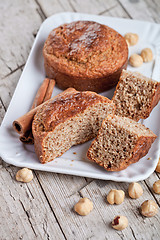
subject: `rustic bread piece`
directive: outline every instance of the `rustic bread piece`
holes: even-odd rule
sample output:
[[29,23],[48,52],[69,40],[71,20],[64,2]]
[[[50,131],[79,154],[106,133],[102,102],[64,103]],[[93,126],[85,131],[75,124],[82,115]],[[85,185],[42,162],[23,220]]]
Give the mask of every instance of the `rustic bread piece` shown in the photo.
[[137,121],[140,119],[146,119],[150,114],[153,108],[156,106],[160,99],[160,82],[158,82],[146,77],[141,74],[140,73],[123,70],[121,74],[120,79],[117,85],[114,95],[112,99],[116,105],[116,114],[119,115],[128,117],[133,119]]
[[52,30],[47,39],[44,45],[43,51],[44,59],[44,63],[46,74],[49,78],[55,79],[59,88],[64,89],[69,87],[73,87],[77,90],[81,91],[88,90],[98,92],[102,92],[111,88],[118,82],[122,69],[126,68],[128,59],[128,47],[124,38],[124,37],[110,27],[91,21],[78,21],[62,25]]
[[131,164],[137,162],[141,158],[147,154],[150,148],[152,143],[153,143],[157,136],[150,130],[143,125],[131,119],[124,117],[113,115],[109,115],[102,123],[102,125],[96,138],[92,143],[87,153],[87,157],[91,160],[104,167],[108,171],[118,171],[122,170],[126,168]]
[[99,95],[93,92],[79,92],[74,89],[69,89],[64,92],[59,96],[55,98],[48,101],[36,114],[33,121],[32,129],[34,138],[35,146],[35,150],[38,157],[41,162],[44,163],[51,161],[56,157],[60,156],[70,148],[71,146],[83,143],[95,137],[97,134],[102,122],[102,120],[106,118],[108,114],[110,114],[115,111],[115,106],[113,102],[107,98]]

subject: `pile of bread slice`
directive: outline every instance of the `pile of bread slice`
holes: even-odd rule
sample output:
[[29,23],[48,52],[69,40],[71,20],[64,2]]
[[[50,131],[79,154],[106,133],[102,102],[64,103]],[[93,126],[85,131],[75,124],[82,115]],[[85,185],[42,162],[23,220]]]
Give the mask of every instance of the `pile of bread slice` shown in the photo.
[[36,153],[41,163],[46,163],[51,161],[60,156],[74,145],[80,144],[95,138],[88,149],[87,156],[89,159],[104,167],[108,171],[119,171],[124,169],[132,163],[136,162],[142,157],[146,155],[157,136],[148,128],[138,122],[138,120],[147,118],[160,99],[160,83],[144,76],[138,73],[123,70],[118,83],[112,100],[109,99],[94,92],[86,91],[79,92],[71,87],[45,103],[37,112],[34,118],[32,126]]

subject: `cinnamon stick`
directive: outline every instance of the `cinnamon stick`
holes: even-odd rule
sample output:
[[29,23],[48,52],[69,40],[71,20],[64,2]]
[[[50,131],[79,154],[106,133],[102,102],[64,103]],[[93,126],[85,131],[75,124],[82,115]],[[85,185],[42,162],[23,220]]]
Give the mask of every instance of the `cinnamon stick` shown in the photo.
[[34,99],[31,109],[35,108],[36,107],[45,101],[44,100],[49,84],[50,80],[51,79],[45,78],[42,84],[38,90]]
[[34,140],[33,135],[31,130],[30,130],[24,134],[21,134],[19,138],[21,142],[28,144],[34,144]]
[[50,99],[52,95],[53,90],[55,85],[55,80],[54,79],[50,79],[47,90],[44,97],[43,102],[44,102]]
[[[32,105],[31,110],[35,108],[41,104],[42,103],[51,98],[52,93],[55,85],[55,81],[56,80],[52,79],[45,78],[36,95]],[[21,130],[20,133],[20,139],[23,143],[32,144],[34,143],[34,141],[31,128],[29,130],[25,130],[21,133]],[[15,122],[13,125],[15,130],[17,127],[18,133],[22,126],[18,126],[17,124],[19,124]],[[25,129],[26,123],[22,122],[24,130]],[[29,120],[26,118],[25,122],[27,122]]]
[[42,103],[42,104],[31,110],[27,113],[19,118],[13,122],[13,128],[20,134],[24,134],[31,129],[32,125],[32,121],[34,116],[36,112],[44,103]]
[[[35,114],[36,114],[37,110],[41,108],[46,102],[43,103],[35,108],[31,110],[27,113],[19,118],[13,122],[13,128],[20,134],[24,134],[28,131],[31,130],[32,126],[32,122]],[[66,93],[75,91],[75,89],[73,88],[69,88],[67,89],[63,92],[52,98],[52,100],[56,99],[57,97],[61,97],[60,96],[65,94]]]

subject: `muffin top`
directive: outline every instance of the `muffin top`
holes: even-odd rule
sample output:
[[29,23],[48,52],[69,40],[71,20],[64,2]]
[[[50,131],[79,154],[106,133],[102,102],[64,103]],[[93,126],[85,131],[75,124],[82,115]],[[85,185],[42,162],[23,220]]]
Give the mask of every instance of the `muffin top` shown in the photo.
[[59,95],[52,99],[51,99],[44,104],[37,112],[34,118],[33,124],[33,128],[35,131],[48,132],[53,130],[57,125],[66,121],[66,119],[70,118],[82,112],[87,108],[95,104],[100,102],[104,102],[110,104],[111,102],[113,106],[114,106],[113,102],[107,98],[99,95],[94,92],[87,91],[79,92],[72,88],[68,88],[66,92],[65,91],[63,92]]
[[49,35],[45,43],[43,51],[44,55],[51,59],[57,63],[57,69],[60,65],[62,71],[66,72],[70,71],[73,75],[78,76],[85,74],[86,76],[91,77],[96,76],[101,77],[107,74],[105,73],[111,74],[121,67],[125,63],[128,56],[128,47],[124,38],[117,32],[111,28],[105,25],[90,21],[78,21],[62,25],[57,28],[53,29]]

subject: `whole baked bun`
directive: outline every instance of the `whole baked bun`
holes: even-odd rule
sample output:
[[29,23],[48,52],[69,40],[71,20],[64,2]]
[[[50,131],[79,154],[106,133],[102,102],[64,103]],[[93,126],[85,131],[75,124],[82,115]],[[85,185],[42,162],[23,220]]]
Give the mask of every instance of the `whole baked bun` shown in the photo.
[[44,59],[44,64],[47,77],[55,79],[59,88],[64,89],[72,87],[80,91],[88,90],[98,92],[102,92],[111,88],[116,85],[119,79],[122,69],[126,69],[128,57],[128,47],[124,38],[117,32],[111,28],[105,25],[90,21],[77,21],[71,23],[62,25],[52,30],[47,39],[44,45],[43,51]]

